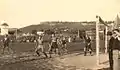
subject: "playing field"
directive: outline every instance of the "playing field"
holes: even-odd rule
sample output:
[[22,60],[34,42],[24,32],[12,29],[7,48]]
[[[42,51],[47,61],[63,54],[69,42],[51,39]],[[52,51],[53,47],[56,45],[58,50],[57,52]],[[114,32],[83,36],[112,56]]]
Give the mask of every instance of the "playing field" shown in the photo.
[[[7,49],[6,48],[6,52],[5,54],[1,54],[0,59],[1,64],[5,64],[2,66],[0,66],[0,70],[50,70],[54,69],[52,68],[52,64],[49,64],[48,61],[49,61],[48,59],[44,60],[34,55],[36,54],[34,53],[35,47],[35,43],[11,43],[10,46],[14,52],[14,53],[7,54],[9,53],[7,53]],[[67,46],[69,54],[77,52],[83,52],[84,44],[82,41],[76,41],[78,42],[67,43]],[[46,43],[48,42],[44,43],[45,51],[48,52],[48,43]],[[104,47],[104,41],[102,41],[100,42],[101,48],[102,50]],[[7,57],[7,56],[5,55],[7,55],[11,56],[13,55],[9,55],[12,54],[16,56],[16,58]],[[92,44],[93,49],[95,49],[95,41],[93,41]],[[2,48],[0,48],[1,50],[0,52],[2,52]],[[50,65],[46,67],[44,65]],[[39,68],[36,68],[37,65]],[[34,65],[32,64],[36,64],[36,66]],[[39,63],[38,61],[39,58]],[[4,56],[5,56],[6,56],[5,58]],[[50,69],[51,67],[52,69]],[[26,61],[23,61],[24,60]]]

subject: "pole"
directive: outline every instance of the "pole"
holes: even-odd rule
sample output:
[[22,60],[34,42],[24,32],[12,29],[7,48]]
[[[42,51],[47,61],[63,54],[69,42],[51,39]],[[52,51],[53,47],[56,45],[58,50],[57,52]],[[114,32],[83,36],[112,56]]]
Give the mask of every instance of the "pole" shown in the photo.
[[17,28],[16,30],[16,40],[17,38]]
[[96,58],[97,62],[96,60],[97,65],[99,65],[99,17],[99,16],[95,18],[97,18],[96,25]]
[[108,46],[107,39],[108,41],[107,37],[108,27],[106,25],[105,30],[105,52],[106,54],[108,49],[107,44]]
[[80,38],[80,30],[78,28],[78,38]]
[[111,32],[114,28],[114,23],[111,23]]

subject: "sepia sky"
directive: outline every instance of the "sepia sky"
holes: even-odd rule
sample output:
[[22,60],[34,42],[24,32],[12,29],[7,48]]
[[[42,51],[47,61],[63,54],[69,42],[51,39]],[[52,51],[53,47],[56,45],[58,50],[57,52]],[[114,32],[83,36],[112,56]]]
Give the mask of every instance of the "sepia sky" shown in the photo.
[[91,21],[96,20],[95,16],[98,15],[102,17],[104,21],[105,20],[114,20],[117,14],[119,14],[120,10],[120,0],[0,0],[0,23],[3,19],[4,20],[8,23],[10,27],[17,27],[19,28],[27,26],[33,24],[38,24],[43,21]]

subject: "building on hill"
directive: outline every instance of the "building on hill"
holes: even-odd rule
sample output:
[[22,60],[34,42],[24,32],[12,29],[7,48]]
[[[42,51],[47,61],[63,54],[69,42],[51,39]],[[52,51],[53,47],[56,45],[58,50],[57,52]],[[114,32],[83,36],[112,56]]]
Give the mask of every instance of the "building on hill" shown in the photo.
[[42,31],[37,31],[37,34],[40,35],[44,35],[44,32]]
[[16,28],[10,28],[8,24],[6,23],[8,22],[2,21],[0,25],[0,35],[12,34],[13,35],[17,32],[15,31],[19,29]]
[[4,21],[2,21],[0,27],[0,35],[4,35],[8,34],[9,25]]
[[18,29],[16,28],[9,28],[8,30],[8,34],[13,35],[17,34],[15,33],[17,32],[18,34]]

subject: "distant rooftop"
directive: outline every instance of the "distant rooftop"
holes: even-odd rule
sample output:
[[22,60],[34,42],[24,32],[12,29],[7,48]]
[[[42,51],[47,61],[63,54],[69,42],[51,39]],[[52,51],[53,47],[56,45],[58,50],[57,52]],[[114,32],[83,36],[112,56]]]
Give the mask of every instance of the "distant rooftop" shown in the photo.
[[4,24],[1,24],[1,26],[10,26],[6,23],[2,23]]

